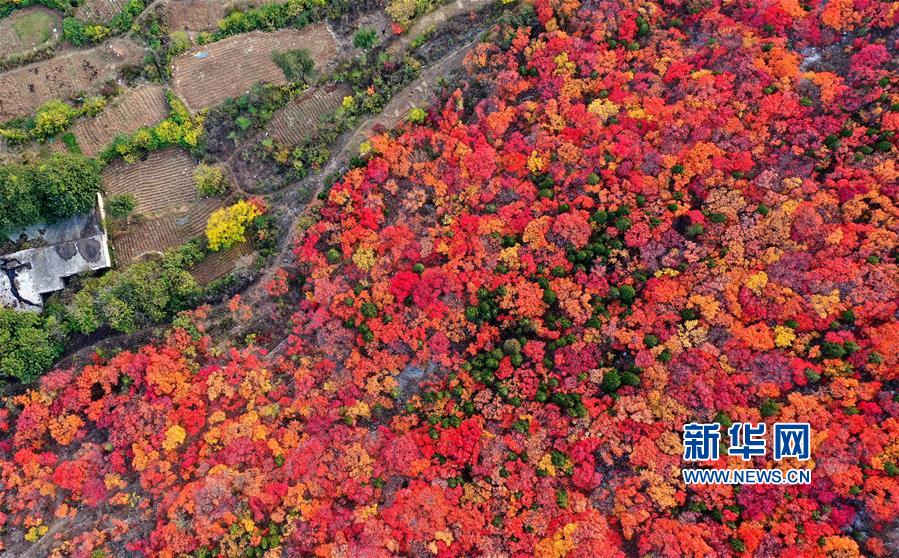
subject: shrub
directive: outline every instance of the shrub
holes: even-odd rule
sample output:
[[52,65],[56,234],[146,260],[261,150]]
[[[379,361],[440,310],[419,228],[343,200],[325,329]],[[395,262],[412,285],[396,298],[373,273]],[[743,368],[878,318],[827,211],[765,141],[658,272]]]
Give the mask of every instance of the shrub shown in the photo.
[[166,96],[169,107],[169,117],[154,127],[150,128],[141,128],[129,136],[123,135],[116,137],[111,144],[100,154],[100,158],[108,163],[118,158],[122,158],[129,163],[135,162],[142,153],[164,148],[169,146],[176,145],[189,149],[197,146],[203,131],[203,116],[192,117],[183,102],[173,93],[169,91]]
[[106,99],[102,97],[89,97],[78,106],[73,106],[59,100],[50,100],[38,108],[33,119],[20,121],[14,128],[4,130],[3,135],[14,143],[20,143],[32,139],[43,140],[54,136],[64,131],[73,123],[76,118],[83,116],[95,116],[101,113],[106,105]]
[[314,62],[306,49],[298,49],[282,52],[275,51],[272,56],[273,61],[283,72],[286,78],[290,82],[305,82],[312,76],[314,69]]
[[72,17],[66,17],[63,22],[63,35],[64,39],[76,46],[82,46],[88,44],[99,43],[109,35],[111,31],[110,28],[100,24],[89,24]]
[[212,197],[220,195],[227,191],[227,183],[223,171],[217,167],[204,164],[199,164],[194,172],[194,176],[196,187],[201,196],[208,197]]
[[106,204],[107,215],[114,220],[123,220],[132,215],[136,207],[136,201],[133,195],[129,194],[107,197]]
[[59,100],[51,100],[40,107],[35,115],[33,133],[37,137],[44,138],[52,136],[66,129],[71,123],[72,119],[76,116],[77,112],[73,107]]
[[365,50],[369,50],[378,44],[378,38],[377,34],[373,29],[363,28],[355,33],[353,39],[353,45],[357,48]]
[[411,110],[408,118],[411,123],[418,124],[422,124],[426,121],[427,113],[423,108],[416,107]]
[[169,47],[168,54],[173,57],[186,52],[192,45],[191,41],[187,33],[183,31],[174,31],[169,37]]
[[386,9],[393,21],[403,27],[408,26],[417,13],[418,4],[418,0],[390,0]]
[[231,35],[257,30],[266,30],[271,31],[291,26],[299,28],[317,20],[327,17],[336,17],[351,8],[352,3],[346,0],[289,0],[285,1],[270,2],[254,8],[233,11],[217,23],[218,29],[213,38],[218,40]]

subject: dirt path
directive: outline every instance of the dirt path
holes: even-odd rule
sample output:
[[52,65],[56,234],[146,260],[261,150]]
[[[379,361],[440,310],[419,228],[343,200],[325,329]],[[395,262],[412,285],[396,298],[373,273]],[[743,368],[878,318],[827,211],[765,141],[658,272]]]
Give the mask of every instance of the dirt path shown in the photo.
[[[378,125],[389,128],[401,122],[413,107],[427,107],[437,81],[450,75],[460,67],[465,57],[477,44],[479,40],[473,40],[460,46],[429,67],[415,80],[395,94],[380,114],[370,116],[360,121],[355,129],[345,134],[337,141],[328,164],[324,168],[297,184],[284,188],[279,195],[274,196],[273,205],[287,208],[283,233],[280,241],[278,255],[253,283],[241,294],[242,302],[256,309],[263,307],[268,299],[263,286],[273,278],[277,269],[294,265],[293,247],[297,236],[296,225],[298,220],[306,211],[308,204],[300,199],[301,191],[308,192],[307,196],[316,196],[323,188],[326,177],[340,171],[352,155],[357,153],[360,146]],[[267,319],[266,312],[257,312],[256,319]],[[244,324],[244,329],[250,329],[253,324]]]
[[[309,205],[307,199],[302,199],[302,191],[308,192],[307,196],[313,199],[323,188],[326,177],[340,171],[377,126],[389,128],[401,122],[413,107],[428,107],[434,87],[441,78],[446,78],[460,67],[465,57],[478,43],[477,39],[461,45],[429,67],[416,79],[394,95],[381,113],[362,119],[354,129],[344,134],[336,143],[328,163],[323,169],[300,182],[289,186],[272,196],[269,205],[286,208],[283,229],[276,257],[241,294],[242,302],[256,309],[253,321],[240,325],[241,332],[248,331],[270,319],[270,312],[263,311],[272,303],[263,287],[280,268],[294,266],[293,246],[297,236],[296,226],[299,219],[306,212]],[[132,344],[143,336],[150,336],[163,330],[158,326],[151,326],[139,332],[129,335],[118,335],[104,339],[99,345],[106,347],[113,347],[120,343]],[[96,346],[88,346],[66,357],[63,362],[70,366],[87,362]],[[478,5],[489,5],[492,1],[477,0],[466,2],[453,2],[452,6],[462,3],[467,6]],[[282,340],[273,352],[277,353],[283,345]],[[241,150],[237,148],[232,157]]]
[[169,0],[154,0],[139,14],[134,18],[132,25],[139,23],[142,19],[159,5],[167,4]]
[[[308,190],[313,197],[323,189],[325,177],[339,171],[353,154],[357,153],[360,145],[368,138],[376,126],[392,127],[401,122],[412,108],[428,106],[436,81],[449,75],[460,66],[465,57],[478,42],[475,40],[462,45],[427,69],[421,76],[401,90],[395,95],[380,114],[373,115],[361,121],[355,130],[344,135],[324,169],[300,182],[307,188],[289,187],[285,189],[287,193],[283,200],[278,200],[278,206],[290,208],[286,218],[285,231],[282,237],[277,258],[242,295],[242,301],[252,307],[257,308],[264,304],[267,296],[263,287],[280,267],[294,265],[293,247],[297,234],[296,227],[297,221],[306,210],[306,205],[295,200],[298,190]],[[275,353],[281,348],[283,342],[276,347]],[[257,316],[264,316],[265,312],[260,312]]]
[[412,22],[408,30],[400,37],[392,42],[387,48],[388,52],[395,55],[408,49],[413,40],[420,35],[440,26],[455,17],[463,14],[480,10],[496,2],[498,0],[454,0],[421,16]]
[[57,519],[46,533],[37,541],[21,554],[19,558],[37,558],[40,556],[46,556],[46,554],[51,548],[56,536],[69,526],[72,522],[71,518]]
[[346,139],[341,149],[330,161],[321,174],[326,176],[338,170],[343,161],[357,152],[362,143],[368,139],[373,129],[379,126],[390,128],[402,122],[411,110],[417,107],[426,108],[437,83],[440,79],[444,78],[460,67],[465,57],[476,45],[478,41],[474,40],[460,46],[425,70],[421,76],[394,95],[382,111],[376,115],[372,115],[361,121],[357,127]]

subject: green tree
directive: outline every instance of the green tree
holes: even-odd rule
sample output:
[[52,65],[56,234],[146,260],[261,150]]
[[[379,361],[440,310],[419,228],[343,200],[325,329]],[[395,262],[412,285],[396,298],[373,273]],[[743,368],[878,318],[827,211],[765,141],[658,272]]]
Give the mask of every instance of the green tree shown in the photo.
[[192,243],[168,252],[161,260],[136,263],[120,270],[110,272],[101,277],[88,280],[76,295],[68,310],[66,321],[70,330],[88,335],[104,325],[122,333],[131,333],[143,327],[162,322],[180,311],[190,307],[200,292],[199,287],[187,268],[201,260],[203,255]]
[[168,54],[173,57],[185,52],[192,46],[191,41],[187,33],[183,31],[174,31],[169,37],[169,47]]
[[57,154],[28,169],[27,178],[32,193],[42,209],[43,219],[48,222],[53,222],[75,215],[87,213],[94,206],[96,193],[101,190],[100,164],[96,161],[77,154]]
[[39,223],[49,224],[67,217],[88,212],[93,206],[96,193],[101,189],[100,164],[96,161],[77,154],[56,154],[48,158],[24,165],[14,164],[0,166],[0,233],[5,235],[20,228]]
[[32,382],[51,367],[62,352],[63,347],[58,338],[58,324],[54,318],[45,318],[37,314],[16,311],[0,307],[0,375],[28,383]]
[[20,165],[0,166],[0,236],[4,236],[23,226],[39,222],[41,218],[41,213],[39,205],[31,193],[30,183],[26,178],[26,168]]
[[306,82],[312,76],[314,69],[314,62],[306,49],[297,49],[281,52],[277,51],[273,53],[272,58],[274,62],[283,72],[287,80],[291,82]]
[[110,28],[100,24],[89,24],[72,17],[66,17],[63,21],[63,38],[75,46],[81,46],[86,44],[99,43],[109,35],[111,31]]

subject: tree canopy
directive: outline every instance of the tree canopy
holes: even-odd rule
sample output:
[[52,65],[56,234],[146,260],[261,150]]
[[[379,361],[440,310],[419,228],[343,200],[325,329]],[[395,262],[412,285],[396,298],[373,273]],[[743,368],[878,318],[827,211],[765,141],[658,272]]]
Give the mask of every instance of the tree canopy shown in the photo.
[[0,166],[0,234],[5,235],[23,227],[41,223],[51,224],[65,218],[88,212],[94,206],[96,194],[101,190],[100,162],[77,154],[55,154],[30,164],[12,164]]

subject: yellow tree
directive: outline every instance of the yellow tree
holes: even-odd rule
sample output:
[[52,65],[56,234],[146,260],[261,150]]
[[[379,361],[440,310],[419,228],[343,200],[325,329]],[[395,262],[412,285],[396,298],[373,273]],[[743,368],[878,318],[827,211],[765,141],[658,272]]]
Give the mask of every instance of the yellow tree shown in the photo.
[[220,209],[213,213],[207,222],[206,233],[210,250],[216,251],[229,248],[245,240],[246,226],[262,213],[258,205],[247,201],[242,200],[229,207]]

